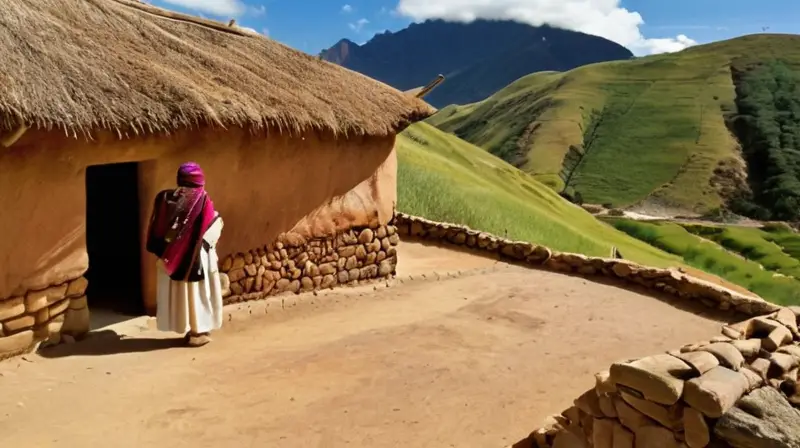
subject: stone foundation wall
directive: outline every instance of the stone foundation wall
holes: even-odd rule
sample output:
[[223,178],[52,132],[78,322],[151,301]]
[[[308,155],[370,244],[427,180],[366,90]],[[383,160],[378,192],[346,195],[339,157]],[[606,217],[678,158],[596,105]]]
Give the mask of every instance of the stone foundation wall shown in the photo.
[[85,295],[87,281],[83,276],[59,285],[54,285],[42,290],[29,291],[24,295],[0,299],[0,360],[31,351],[41,344],[57,344],[64,339],[80,337],[89,332],[89,312]]
[[755,296],[751,297],[686,274],[676,269],[666,269],[643,266],[623,259],[591,257],[579,254],[557,252],[546,247],[520,241],[514,241],[471,229],[465,226],[436,222],[398,212],[392,221],[402,236],[430,241],[440,244],[457,246],[513,262],[541,269],[593,278],[603,277],[628,284],[698,302],[708,307],[728,311],[736,311],[747,316],[757,316],[776,311],[779,307]]
[[219,263],[226,304],[258,299],[268,296],[284,293],[298,293],[330,288],[339,285],[353,285],[382,278],[389,278],[396,274],[398,234],[395,226],[389,225],[369,228],[354,228],[329,238],[307,240],[298,236],[283,234],[274,243],[246,252],[226,257]]
[[731,447],[736,448],[775,447],[800,448],[800,389],[797,384],[800,361],[799,307],[792,307],[730,326],[723,326],[720,336],[658,355],[613,364],[610,369],[596,375],[596,386],[575,400],[574,405],[560,414],[549,417],[544,425],[514,447],[580,447],[610,448]]

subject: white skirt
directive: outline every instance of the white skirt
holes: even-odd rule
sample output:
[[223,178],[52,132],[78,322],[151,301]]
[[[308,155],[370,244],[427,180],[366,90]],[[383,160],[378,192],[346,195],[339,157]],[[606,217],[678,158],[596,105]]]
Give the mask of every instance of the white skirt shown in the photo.
[[202,248],[200,252],[200,259],[205,275],[203,280],[195,282],[175,281],[169,277],[161,260],[158,261],[157,295],[157,327],[159,331],[169,331],[179,333],[185,333],[191,330],[194,333],[204,333],[218,329],[222,326],[223,316],[223,307],[222,292],[218,264],[218,259],[215,247],[221,233],[222,225],[222,220],[218,219],[208,230],[203,239],[211,246],[210,250]]

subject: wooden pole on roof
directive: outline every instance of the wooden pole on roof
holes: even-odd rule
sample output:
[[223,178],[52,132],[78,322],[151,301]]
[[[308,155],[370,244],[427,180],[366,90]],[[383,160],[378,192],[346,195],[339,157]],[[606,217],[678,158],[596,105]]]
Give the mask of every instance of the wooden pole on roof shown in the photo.
[[436,78],[427,85],[420,90],[415,96],[421,99],[431,91],[445,80],[445,75],[439,74]]

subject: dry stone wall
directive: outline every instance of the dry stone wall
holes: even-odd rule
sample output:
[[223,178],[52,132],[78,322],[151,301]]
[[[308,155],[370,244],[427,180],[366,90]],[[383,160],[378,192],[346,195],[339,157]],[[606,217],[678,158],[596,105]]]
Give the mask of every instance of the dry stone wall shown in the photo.
[[579,254],[557,252],[545,247],[522,241],[514,241],[459,225],[437,222],[397,212],[392,222],[400,234],[411,238],[431,241],[440,244],[456,246],[532,267],[591,278],[603,277],[658,292],[701,303],[708,307],[726,311],[736,311],[747,316],[757,316],[777,311],[779,307],[756,297],[750,297],[704,280],[692,277],[676,269],[666,269],[643,266],[624,259],[591,257]]
[[41,344],[57,344],[62,341],[81,337],[89,331],[89,313],[85,293],[88,281],[83,277],[58,285],[54,285],[42,290],[33,290],[21,295],[0,299],[0,360],[31,351]]
[[776,312],[722,328],[722,334],[711,339],[657,355],[613,364],[610,369],[596,375],[596,386],[575,399],[573,406],[558,415],[549,417],[544,425],[514,447],[630,448],[705,447],[756,448],[761,447],[800,448],[800,388],[797,383],[800,364],[800,307],[782,308]]
[[351,229],[330,238],[307,240],[295,235],[281,235],[274,243],[250,251],[225,257],[220,263],[220,268],[226,304],[258,299],[282,293],[298,293],[331,288],[340,285],[351,285],[394,276],[396,272],[398,235],[396,227],[391,225]]

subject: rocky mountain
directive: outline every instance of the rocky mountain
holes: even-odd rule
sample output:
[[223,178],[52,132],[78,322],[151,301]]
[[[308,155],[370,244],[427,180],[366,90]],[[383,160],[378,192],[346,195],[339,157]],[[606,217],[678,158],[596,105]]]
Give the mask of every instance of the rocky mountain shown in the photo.
[[363,45],[344,39],[320,54],[322,58],[379,80],[401,90],[407,90],[424,85],[441,73],[448,79],[426,98],[434,106],[441,107],[451,104],[463,104],[482,100],[524,75],[542,71],[565,71],[591,63],[632,58],[632,53],[624,47],[601,37],[544,26],[536,27],[509,21],[477,21],[467,24],[435,20],[411,25],[402,31],[379,34]]

